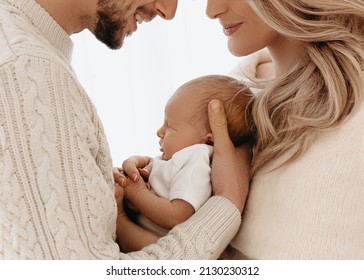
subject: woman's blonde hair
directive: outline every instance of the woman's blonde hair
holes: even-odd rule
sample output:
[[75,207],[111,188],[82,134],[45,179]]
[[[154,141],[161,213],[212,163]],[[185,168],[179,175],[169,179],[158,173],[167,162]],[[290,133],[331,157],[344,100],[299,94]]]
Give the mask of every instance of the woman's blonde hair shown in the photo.
[[255,96],[250,109],[250,113],[254,123],[256,139],[252,168],[253,174],[269,161],[290,150],[292,154],[286,162],[290,162],[300,156],[314,140],[318,132],[334,128],[345,119],[362,97],[364,82],[364,0],[261,0],[257,1],[249,1],[250,6],[259,17],[269,26],[287,38],[304,43],[307,53],[287,75],[276,79],[264,86],[264,90]]

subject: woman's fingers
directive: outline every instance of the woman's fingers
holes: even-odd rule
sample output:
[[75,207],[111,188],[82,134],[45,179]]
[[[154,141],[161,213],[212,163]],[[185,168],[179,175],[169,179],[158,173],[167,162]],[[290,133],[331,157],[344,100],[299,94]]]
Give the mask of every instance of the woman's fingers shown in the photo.
[[244,206],[248,191],[249,183],[249,173],[250,157],[248,156],[250,147],[246,146],[239,148],[235,148],[229,137],[226,117],[222,103],[218,100],[212,100],[209,104],[209,117],[210,125],[214,138],[214,151],[212,163],[211,180],[214,194],[226,197],[228,199],[237,206],[241,213]]

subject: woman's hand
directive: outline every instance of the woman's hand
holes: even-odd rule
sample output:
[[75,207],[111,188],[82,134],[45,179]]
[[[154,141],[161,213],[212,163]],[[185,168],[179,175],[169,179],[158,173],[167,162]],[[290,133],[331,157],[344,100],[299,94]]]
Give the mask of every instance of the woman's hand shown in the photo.
[[214,195],[222,196],[230,200],[242,213],[249,190],[249,172],[251,155],[249,145],[244,145],[237,148],[233,145],[229,137],[226,118],[223,106],[219,100],[212,100],[209,104],[209,120],[214,138],[214,151],[212,163],[211,181]]

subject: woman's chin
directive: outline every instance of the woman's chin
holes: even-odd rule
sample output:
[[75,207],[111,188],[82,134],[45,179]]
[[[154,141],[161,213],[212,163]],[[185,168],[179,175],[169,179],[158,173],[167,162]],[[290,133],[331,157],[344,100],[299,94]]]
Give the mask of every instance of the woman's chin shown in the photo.
[[258,50],[251,50],[247,48],[242,47],[241,45],[237,45],[232,42],[229,41],[228,44],[228,49],[231,54],[237,57],[243,57],[249,55],[253,53]]
[[233,55],[237,57],[240,57],[245,55],[241,52],[241,50],[235,48],[230,46],[229,44],[228,46],[229,52]]

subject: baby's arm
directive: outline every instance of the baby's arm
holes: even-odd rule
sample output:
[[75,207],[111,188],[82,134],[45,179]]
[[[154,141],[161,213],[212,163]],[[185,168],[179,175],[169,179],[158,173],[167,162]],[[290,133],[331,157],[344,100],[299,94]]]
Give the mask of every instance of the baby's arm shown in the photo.
[[179,199],[175,199],[171,201],[167,199],[159,197],[152,192],[148,189],[146,184],[141,184],[135,183],[129,180],[124,189],[125,196],[141,213],[154,223],[164,228],[168,229],[172,229],[176,225],[183,222],[193,215],[195,211],[193,206],[189,203],[183,200]]

